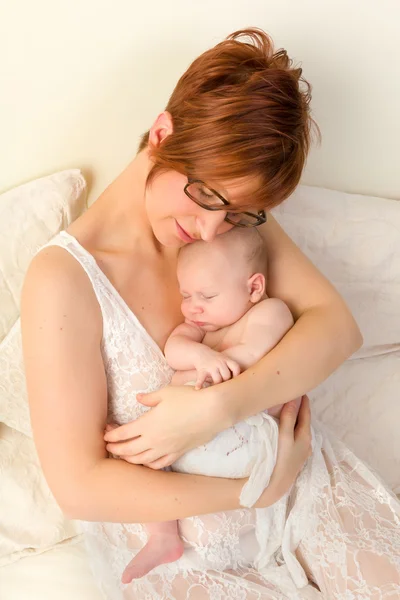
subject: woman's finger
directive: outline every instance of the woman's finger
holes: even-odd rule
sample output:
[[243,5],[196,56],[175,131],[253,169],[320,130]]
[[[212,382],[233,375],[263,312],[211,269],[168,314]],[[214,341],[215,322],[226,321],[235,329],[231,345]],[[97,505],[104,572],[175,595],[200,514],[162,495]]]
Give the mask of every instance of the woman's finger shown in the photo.
[[120,456],[127,462],[138,465],[146,465],[150,464],[154,462],[160,458],[153,449],[151,449],[144,452],[134,455],[127,454]]
[[150,463],[143,465],[154,470],[159,470],[171,465],[174,461],[175,460],[174,455],[169,454],[157,460]]
[[307,396],[303,396],[301,404],[298,417],[297,424],[295,431],[295,440],[297,441],[301,440],[306,446],[310,455],[312,452],[312,444],[311,421],[311,413],[309,400]]
[[139,437],[125,442],[118,442],[114,443],[110,442],[106,444],[106,450],[116,456],[132,455],[136,455],[145,451],[148,450],[147,444],[143,437]]
[[119,425],[114,423],[107,423],[105,427],[105,432],[106,432],[110,431],[119,427]]
[[310,404],[308,396],[304,395],[301,400],[300,406],[297,419],[297,424],[296,431],[310,431],[311,423],[311,415]]
[[299,409],[295,401],[287,402],[283,407],[280,417],[279,428],[281,434],[290,435],[293,439],[294,435],[294,432]]
[[104,436],[104,440],[108,442],[120,442],[135,438],[140,435],[138,423],[139,423],[139,419],[128,423],[106,432]]

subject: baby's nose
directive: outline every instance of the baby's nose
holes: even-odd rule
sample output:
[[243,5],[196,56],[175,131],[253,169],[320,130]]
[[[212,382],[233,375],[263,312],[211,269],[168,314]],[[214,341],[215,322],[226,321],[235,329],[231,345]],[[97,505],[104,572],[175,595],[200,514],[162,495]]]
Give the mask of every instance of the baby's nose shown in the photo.
[[198,305],[196,305],[192,306],[192,310],[191,308],[193,314],[201,314],[203,312],[203,308],[202,307]]

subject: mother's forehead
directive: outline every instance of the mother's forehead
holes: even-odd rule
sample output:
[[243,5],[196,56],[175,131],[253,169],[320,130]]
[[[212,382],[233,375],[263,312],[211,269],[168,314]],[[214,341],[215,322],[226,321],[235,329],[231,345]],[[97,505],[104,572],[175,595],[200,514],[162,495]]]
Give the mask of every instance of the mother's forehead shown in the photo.
[[244,177],[221,181],[207,181],[207,185],[213,188],[226,198],[229,202],[233,204],[236,202],[240,203],[245,198],[247,198],[260,188],[261,184],[261,176],[249,175]]

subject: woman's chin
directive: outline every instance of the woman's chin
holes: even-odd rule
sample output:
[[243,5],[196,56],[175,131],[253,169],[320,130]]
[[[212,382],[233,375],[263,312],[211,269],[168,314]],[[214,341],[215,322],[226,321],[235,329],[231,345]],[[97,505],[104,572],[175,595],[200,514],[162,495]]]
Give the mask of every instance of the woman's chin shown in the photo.
[[162,231],[158,232],[153,230],[153,234],[157,241],[160,245],[166,248],[175,248],[178,250],[187,244],[175,236]]

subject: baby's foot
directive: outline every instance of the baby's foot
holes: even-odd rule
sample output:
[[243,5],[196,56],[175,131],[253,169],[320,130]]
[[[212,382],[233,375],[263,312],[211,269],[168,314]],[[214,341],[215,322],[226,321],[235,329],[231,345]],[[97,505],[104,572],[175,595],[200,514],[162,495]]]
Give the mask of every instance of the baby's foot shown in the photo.
[[173,562],[179,559],[183,553],[183,543],[179,536],[163,535],[151,535],[147,543],[144,547],[130,562],[125,569],[122,576],[122,583],[126,584],[137,578],[141,578],[157,566],[163,564]]

